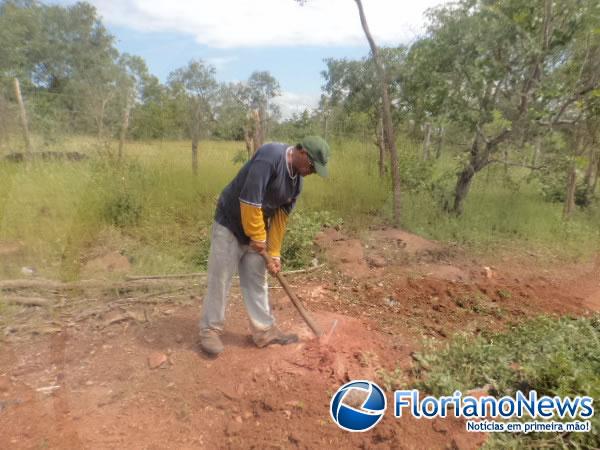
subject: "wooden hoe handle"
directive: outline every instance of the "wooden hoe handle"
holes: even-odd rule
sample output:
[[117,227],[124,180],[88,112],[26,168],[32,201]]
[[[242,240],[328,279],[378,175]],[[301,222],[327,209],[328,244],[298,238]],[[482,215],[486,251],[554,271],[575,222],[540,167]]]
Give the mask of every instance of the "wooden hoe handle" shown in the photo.
[[[281,273],[277,273],[275,276],[298,311],[306,323],[317,337],[321,337],[322,333],[320,329],[314,320],[310,316],[293,292],[285,279]],[[265,253],[261,253],[267,265],[270,265],[271,259],[269,255]]]

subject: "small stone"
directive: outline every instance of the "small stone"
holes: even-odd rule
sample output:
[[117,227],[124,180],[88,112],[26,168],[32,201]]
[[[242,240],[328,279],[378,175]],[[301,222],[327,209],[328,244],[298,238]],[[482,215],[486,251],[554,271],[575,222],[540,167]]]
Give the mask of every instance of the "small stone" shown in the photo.
[[391,307],[396,306],[397,302],[394,298],[394,297],[389,296],[391,297],[386,297],[384,300],[384,302],[386,305]]
[[236,416],[234,420],[235,420],[235,422],[242,424],[243,422],[243,420],[241,416]]
[[35,268],[33,267],[22,267],[21,269],[21,273],[26,276],[34,276],[36,273],[37,272]]
[[149,355],[148,360],[148,364],[150,368],[151,369],[155,369],[160,367],[166,363],[168,359],[167,355],[163,353],[159,352],[154,352]]
[[493,278],[493,272],[491,268],[487,266],[486,266],[484,267],[483,268],[483,273],[487,279],[489,279]]
[[290,419],[292,415],[291,411],[287,410],[284,410],[283,412],[286,417],[286,419]]
[[181,334],[177,334],[175,337],[175,341],[176,343],[180,343],[183,342],[183,338],[184,339],[182,335]]

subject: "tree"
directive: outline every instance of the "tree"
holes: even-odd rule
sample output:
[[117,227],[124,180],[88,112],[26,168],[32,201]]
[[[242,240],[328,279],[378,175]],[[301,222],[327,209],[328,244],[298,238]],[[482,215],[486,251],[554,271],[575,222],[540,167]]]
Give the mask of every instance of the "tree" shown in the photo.
[[[218,102],[215,109],[216,123],[214,132],[215,136],[223,139],[238,140],[245,140],[249,109],[249,96],[248,87],[243,83],[237,83],[226,83],[221,85],[219,89]],[[251,150],[249,149],[249,156],[251,156]]]
[[579,77],[572,85],[557,89],[554,99],[549,87],[559,80],[562,68],[582,68],[571,49],[581,47],[580,42],[597,18],[597,2],[568,0],[557,3],[547,0],[524,2],[513,0],[462,0],[450,6],[436,9],[430,12],[430,24],[427,36],[416,51],[423,53],[414,60],[421,63],[420,75],[441,92],[445,99],[449,119],[471,134],[471,144],[465,151],[464,165],[459,172],[455,188],[453,210],[460,215],[474,176],[489,164],[502,161],[494,156],[509,142],[524,142],[534,126],[544,122],[556,125],[564,113],[575,103],[590,95],[597,85],[597,76],[585,80]]
[[247,134],[249,135],[252,130],[253,152],[265,142],[268,131],[269,112],[273,111],[275,106],[270,101],[281,94],[279,82],[267,71],[256,71],[252,73],[247,82],[248,93],[247,93],[251,108],[250,112],[251,116],[248,125],[248,130]]
[[388,84],[388,76],[377,46],[370,32],[364,12],[361,0],[355,0],[358,8],[362,27],[370,46],[378,77],[378,80],[381,92],[382,106],[383,133],[390,156],[392,178],[393,200],[393,220],[395,225],[400,225],[401,203],[401,187],[399,169],[398,153],[395,140],[395,131],[393,126]]
[[122,119],[119,136],[119,148],[118,153],[120,159],[122,157],[125,138],[129,126],[130,112],[134,104],[141,102],[144,92],[146,84],[152,82],[148,69],[144,60],[138,56],[133,56],[126,53],[119,56],[117,63],[119,69],[116,84],[116,89],[119,94],[118,99],[118,107],[122,112]]
[[[382,101],[373,58],[365,58],[361,60],[331,59],[325,60],[328,69],[321,73],[325,80],[324,90],[326,95],[327,104],[332,108],[341,107],[338,115],[345,118],[354,114],[366,115],[375,143],[379,150],[379,176],[384,177],[384,164],[385,146],[383,134]],[[379,49],[385,64],[389,79],[389,87],[390,97],[400,104],[402,92],[400,78],[406,52],[404,47]],[[397,107],[393,118],[395,127],[402,118]]]
[[37,116],[39,123],[49,123],[55,115],[61,119],[63,129],[66,121],[64,115],[71,117],[71,124],[76,130],[87,131],[94,127],[99,137],[103,136],[109,108],[115,96],[114,90],[119,72],[117,65],[118,52],[114,46],[114,40],[102,24],[93,6],[82,2],[66,7],[57,5],[49,6],[33,0],[29,1],[8,0],[0,3],[0,40],[3,44],[0,48],[0,82],[15,77],[19,78],[25,97],[35,89],[37,102],[32,107],[32,116]]
[[43,8],[39,3],[32,1],[4,0],[0,2],[0,51],[0,80],[3,84],[11,83],[13,78],[18,78],[21,82],[23,90],[28,90],[31,85],[30,79],[35,67],[39,47],[42,40],[43,18]]
[[214,67],[206,64],[201,60],[191,60],[186,67],[175,70],[168,77],[168,83],[174,96],[178,101],[187,105],[187,121],[188,129],[192,142],[192,172],[197,175],[198,165],[198,145],[201,138],[208,135],[213,119],[213,109],[218,87],[215,77],[216,71]]

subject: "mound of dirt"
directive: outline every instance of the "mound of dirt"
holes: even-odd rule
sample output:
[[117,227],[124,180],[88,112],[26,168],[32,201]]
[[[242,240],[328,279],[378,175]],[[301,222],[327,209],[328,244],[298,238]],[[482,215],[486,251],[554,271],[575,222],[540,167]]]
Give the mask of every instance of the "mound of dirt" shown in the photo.
[[[357,279],[364,279],[379,275],[381,271],[377,270],[390,265],[406,264],[416,259],[446,254],[447,252],[442,245],[405,231],[391,228],[368,232],[363,242],[358,239],[351,239],[338,230],[334,229],[327,229],[316,236],[315,242],[324,252],[326,260],[335,268],[346,276]],[[458,272],[452,275],[452,279],[463,278],[464,274]],[[444,274],[449,272],[440,267],[440,272]]]
[[442,264],[427,264],[420,268],[421,273],[426,276],[440,280],[444,280],[452,282],[465,282],[471,280],[471,274],[465,270],[454,265]]
[[440,252],[444,249],[440,244],[426,239],[422,237],[403,230],[392,228],[388,228],[386,229],[373,231],[369,233],[368,241],[373,241],[383,243],[396,243],[407,255],[414,256],[430,253]]
[[354,278],[364,278],[370,276],[370,272],[369,267],[365,259],[363,245],[359,239],[351,239],[347,237],[339,231],[331,228],[324,231],[318,234],[315,239],[315,243],[324,251],[327,261],[346,276]]

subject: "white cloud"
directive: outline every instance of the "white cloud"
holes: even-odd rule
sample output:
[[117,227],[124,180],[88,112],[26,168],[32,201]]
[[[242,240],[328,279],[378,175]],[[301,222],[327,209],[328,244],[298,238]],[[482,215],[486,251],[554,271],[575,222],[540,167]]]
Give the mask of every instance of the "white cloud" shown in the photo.
[[212,57],[206,58],[206,62],[211,65],[215,67],[215,69],[220,70],[224,68],[227,65],[239,59],[238,57],[234,56],[224,56],[222,57]]
[[295,113],[299,114],[308,109],[309,111],[315,109],[318,105],[320,98],[320,94],[300,94],[287,91],[283,91],[281,95],[273,99],[273,103],[279,106],[283,119],[288,119]]
[[[143,31],[160,31],[181,32],[193,35],[199,44],[222,48],[276,46],[302,46],[365,45],[365,38],[360,24],[357,7],[353,0],[309,0],[302,8],[293,0],[197,0],[193,1],[185,0],[91,0],[108,23]],[[445,2],[441,0],[406,1],[402,0],[362,0],[371,32],[380,44],[395,44],[412,40],[422,31],[424,22],[423,12],[428,8]]]

